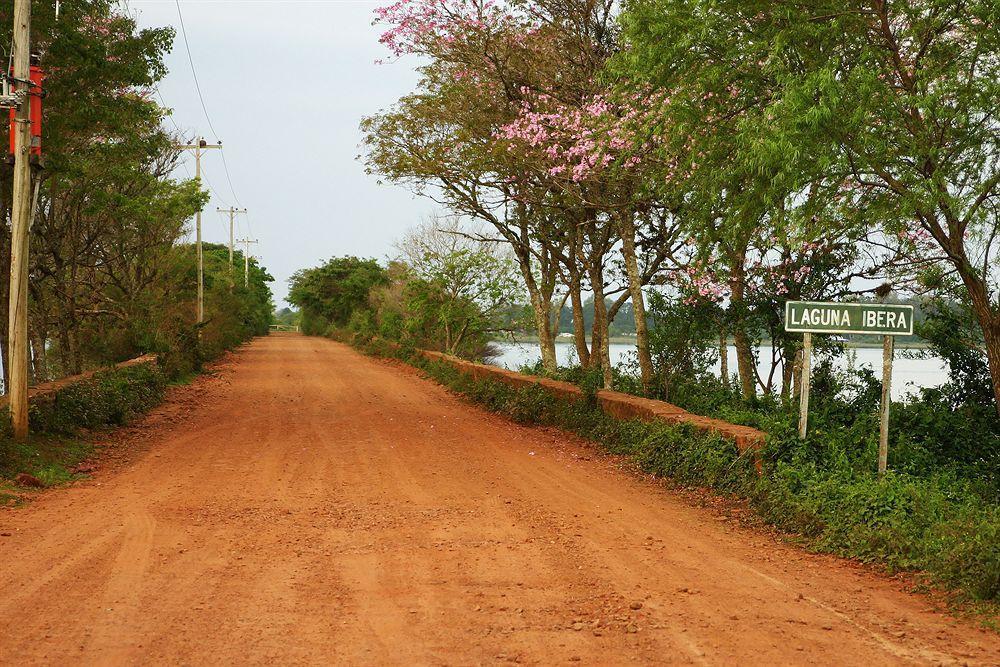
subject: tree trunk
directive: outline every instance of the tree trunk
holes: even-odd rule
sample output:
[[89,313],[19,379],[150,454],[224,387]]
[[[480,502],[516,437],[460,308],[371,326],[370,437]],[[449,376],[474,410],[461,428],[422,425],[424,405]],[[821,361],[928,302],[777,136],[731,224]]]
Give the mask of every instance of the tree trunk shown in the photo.
[[532,270],[532,261],[530,253],[524,249],[514,246],[515,255],[523,278],[529,295],[536,327],[543,366],[546,372],[555,373],[557,369],[557,363],[555,349],[555,340],[552,330],[550,313],[551,309],[551,294],[548,299],[543,294]]
[[749,339],[746,333],[741,326],[738,326],[734,332],[734,345],[736,349],[738,372],[742,394],[746,398],[751,398],[755,396],[755,381],[753,371],[753,354]]
[[610,390],[613,386],[613,377],[610,359],[609,335],[609,323],[604,291],[602,267],[595,263],[591,266],[590,273],[591,285],[594,297],[594,331],[592,344],[595,354],[599,354],[600,363],[603,379],[603,387]]
[[70,375],[77,375],[83,373],[83,365],[79,334],[79,324],[75,323],[73,328],[70,332],[71,354],[71,360],[72,366],[70,370]]
[[622,242],[622,251],[627,277],[628,289],[632,303],[636,330],[636,340],[638,361],[640,370],[640,377],[644,394],[650,394],[653,376],[653,368],[649,344],[645,304],[642,290],[643,286],[636,253],[635,236],[635,225],[631,215],[626,214],[619,217],[619,232]]
[[790,345],[785,345],[783,350],[781,388],[781,397],[786,401],[791,397],[793,389],[793,378],[796,352],[794,346]]
[[730,283],[731,295],[730,307],[733,311],[733,332],[734,344],[737,355],[737,368],[742,394],[747,399],[754,397],[756,393],[753,352],[746,329],[745,303],[744,299],[745,291],[745,277],[743,271],[743,266],[745,259],[745,249],[742,254],[734,253],[731,269]]
[[799,399],[801,390],[801,386],[803,365],[804,351],[802,347],[797,347],[794,356],[792,376],[791,398]]
[[539,342],[543,367],[548,373],[554,373],[557,369],[557,361],[555,349],[555,340],[552,329],[551,320],[551,303],[543,300],[540,294],[535,293],[532,297],[532,302]]
[[59,352],[60,376],[66,376],[71,375],[73,365],[71,357],[71,351],[72,345],[70,339],[70,333],[66,325],[65,321],[60,321],[58,326],[59,348]]
[[986,284],[964,257],[962,262],[956,262],[956,266],[966,288],[969,293],[973,311],[982,331],[994,396],[994,407],[1000,417],[1000,313],[993,310]]
[[8,343],[8,333],[6,327],[0,327],[0,359],[2,359],[3,374],[3,393],[6,394],[9,387],[9,371],[8,352],[9,348]]
[[723,387],[728,390],[730,386],[728,351],[728,338],[726,330],[723,328],[720,332],[719,343],[720,365],[720,374]]
[[[988,361],[993,387],[995,407],[999,418],[1000,416],[1000,325],[995,321],[990,329],[988,333],[984,330],[984,335]],[[994,318],[994,320],[1000,320],[1000,318]]]
[[591,353],[587,346],[583,304],[581,292],[581,282],[578,268],[570,270],[570,298],[572,310],[574,341],[581,368],[589,368],[591,361]]
[[30,331],[31,339],[32,362],[31,367],[33,380],[36,384],[48,381],[47,354],[45,344],[45,336],[40,332],[33,329]]

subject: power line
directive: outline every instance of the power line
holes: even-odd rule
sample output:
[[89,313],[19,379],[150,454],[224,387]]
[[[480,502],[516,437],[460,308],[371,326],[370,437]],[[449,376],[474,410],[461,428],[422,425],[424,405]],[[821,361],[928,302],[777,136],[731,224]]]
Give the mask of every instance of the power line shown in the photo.
[[[180,0],[175,0],[182,35],[192,74],[196,89],[205,118],[210,129],[216,141],[219,142],[219,135],[215,129],[208,112],[206,103],[201,89],[188,38],[180,4]],[[237,205],[242,205],[233,185],[232,179],[224,151],[220,151],[228,184],[233,197]]]
[[[201,87],[193,57],[179,0],[175,0],[176,7],[183,40],[197,94],[207,123],[215,139],[220,145],[219,136],[210,117]],[[242,206],[235,189],[224,150],[220,150],[224,169],[229,189],[237,206]],[[231,208],[230,204],[219,194],[202,169],[200,177],[214,197]],[[179,134],[184,134],[172,115],[168,114],[169,119]],[[158,87],[154,88],[163,108],[168,108]],[[249,238],[252,232],[248,219],[246,225]],[[186,172],[188,166],[182,162]]]
[[241,207],[241,203],[235,191],[226,159],[225,152],[223,149],[220,153],[222,160],[224,169],[229,186],[230,190],[237,205]]
[[218,135],[211,121],[204,98],[197,75],[188,39],[181,9],[180,0],[175,0],[179,20],[183,39],[185,46],[197,93],[208,125],[216,140],[219,141]]
[[226,199],[220,195],[207,177],[206,170],[202,167],[201,179],[205,184],[213,195],[224,204],[227,206],[231,205]]

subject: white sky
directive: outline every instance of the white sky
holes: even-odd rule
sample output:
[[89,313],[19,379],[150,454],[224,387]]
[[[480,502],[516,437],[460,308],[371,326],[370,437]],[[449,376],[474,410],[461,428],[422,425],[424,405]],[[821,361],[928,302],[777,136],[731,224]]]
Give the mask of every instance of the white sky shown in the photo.
[[[378,65],[375,61],[390,54],[377,42],[380,29],[371,25],[373,10],[382,2],[341,0],[180,0],[197,75],[213,125],[223,143],[239,206],[248,208],[250,233],[261,241],[252,251],[277,280],[272,286],[279,308],[287,291],[287,279],[296,269],[314,266],[335,255],[387,256],[395,239],[434,210],[433,203],[392,185],[378,185],[356,158],[361,137],[358,127],[361,118],[389,105],[416,86],[415,60]],[[174,0],[128,0],[141,26],[173,25],[179,33],[167,62],[170,72],[159,88],[164,102],[174,110],[173,120],[191,137],[201,133],[210,143],[215,141],[200,104],[184,46]],[[208,151],[203,158],[203,173],[215,191],[202,217],[205,241],[228,242],[228,219],[215,211],[235,204],[218,151]],[[238,216],[237,238],[247,235],[247,216]],[[187,157],[188,169],[194,174],[194,156]]]

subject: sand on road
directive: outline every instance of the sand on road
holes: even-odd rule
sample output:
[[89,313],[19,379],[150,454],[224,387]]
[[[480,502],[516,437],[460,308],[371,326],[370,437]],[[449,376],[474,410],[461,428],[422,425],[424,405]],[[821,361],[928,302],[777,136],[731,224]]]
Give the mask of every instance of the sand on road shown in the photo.
[[275,334],[243,347],[192,386],[173,390],[166,404],[118,437],[133,454],[125,464],[104,464],[91,479],[42,494],[25,508],[0,510],[0,583],[0,664],[489,664],[513,661],[535,664],[1000,664],[999,636],[935,611],[926,598],[905,592],[901,583],[831,557],[811,555],[728,521],[664,486],[623,469],[622,463],[563,433],[518,426],[468,404],[406,367],[368,358],[331,340]]

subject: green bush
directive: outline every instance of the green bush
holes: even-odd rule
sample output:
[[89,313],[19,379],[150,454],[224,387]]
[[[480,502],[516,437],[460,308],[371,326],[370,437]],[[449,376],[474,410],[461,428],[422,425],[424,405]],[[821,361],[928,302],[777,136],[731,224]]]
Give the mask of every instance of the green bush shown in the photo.
[[75,434],[81,429],[91,429],[103,426],[124,424],[162,401],[166,385],[165,375],[157,364],[151,363],[98,372],[89,378],[72,384],[48,395],[40,397],[31,403],[29,418],[33,433],[52,434]]

